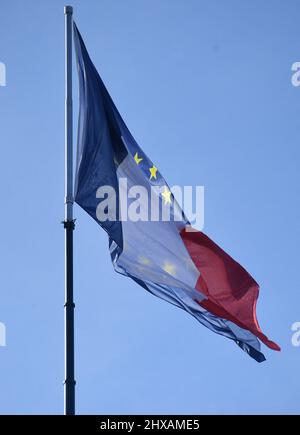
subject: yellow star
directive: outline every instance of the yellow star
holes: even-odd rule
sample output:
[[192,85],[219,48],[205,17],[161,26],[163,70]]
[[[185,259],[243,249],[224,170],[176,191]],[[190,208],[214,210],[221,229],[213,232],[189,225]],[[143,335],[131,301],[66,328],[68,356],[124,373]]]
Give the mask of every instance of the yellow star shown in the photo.
[[153,177],[155,179],[157,178],[156,174],[158,169],[153,165],[150,169],[149,167],[150,175],[150,181]]
[[171,192],[165,185],[164,190],[164,192],[162,194],[163,197],[165,202],[164,203],[165,205],[169,203],[170,205],[171,203]]
[[177,275],[176,274],[176,269],[175,265],[171,264],[172,263],[165,262],[163,268],[164,271],[173,276]]
[[136,151],[134,158],[135,161],[137,165],[144,159],[140,157],[138,157],[138,154]]
[[145,265],[149,265],[151,262],[149,259],[143,256],[139,256],[139,258],[138,259],[141,264]]

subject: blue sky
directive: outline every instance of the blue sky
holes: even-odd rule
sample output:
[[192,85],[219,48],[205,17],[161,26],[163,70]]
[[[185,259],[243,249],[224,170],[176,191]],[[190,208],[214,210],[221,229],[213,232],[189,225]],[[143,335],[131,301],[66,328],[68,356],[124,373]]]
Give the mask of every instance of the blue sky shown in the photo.
[[[249,358],[234,343],[207,330],[184,312],[150,295],[129,279],[115,274],[110,261],[106,234],[76,205],[75,259],[77,413],[299,413],[300,348],[291,345],[291,324],[300,320],[299,265],[299,117],[300,89],[291,85],[291,65],[300,59],[300,3],[295,1],[222,0],[113,0],[72,2],[75,18],[92,58],[130,130],[170,184],[205,185],[205,232],[245,267],[261,285],[257,311],[262,330],[282,346],[282,353],[275,353],[263,347],[267,362],[259,364]],[[63,410],[63,370],[64,232],[60,222],[64,216],[64,1],[1,1],[0,32],[0,59],[7,67],[7,87],[0,87],[1,151],[0,194],[2,199],[0,256],[1,260],[0,319],[7,327],[7,347],[0,347],[0,413],[23,414],[45,413],[60,414]],[[76,70],[74,66],[74,134],[76,130],[78,99]]]

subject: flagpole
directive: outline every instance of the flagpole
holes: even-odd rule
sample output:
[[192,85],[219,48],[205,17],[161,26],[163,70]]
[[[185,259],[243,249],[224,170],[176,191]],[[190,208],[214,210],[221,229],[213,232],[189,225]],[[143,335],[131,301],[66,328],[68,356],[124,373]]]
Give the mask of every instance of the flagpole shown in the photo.
[[75,389],[74,366],[74,311],[75,305],[73,299],[73,231],[75,227],[73,216],[73,144],[72,131],[73,127],[72,104],[72,38],[73,8],[70,6],[65,6],[64,10],[65,18],[65,217],[64,221],[65,237],[65,303],[64,307],[65,313],[65,370],[64,393],[64,411],[65,415],[75,415]]

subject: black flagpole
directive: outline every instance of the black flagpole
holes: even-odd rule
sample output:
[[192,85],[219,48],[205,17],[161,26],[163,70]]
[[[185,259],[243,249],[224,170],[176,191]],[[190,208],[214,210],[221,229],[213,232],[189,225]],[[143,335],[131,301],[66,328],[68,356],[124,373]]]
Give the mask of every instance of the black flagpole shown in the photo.
[[65,218],[64,222],[65,236],[65,334],[65,373],[64,390],[65,388],[64,411],[65,415],[75,415],[75,389],[74,366],[74,311],[75,305],[73,299],[73,231],[75,227],[73,216],[73,145],[72,130],[73,126],[72,111],[72,38],[73,8],[70,6],[65,6],[64,10],[65,18]]

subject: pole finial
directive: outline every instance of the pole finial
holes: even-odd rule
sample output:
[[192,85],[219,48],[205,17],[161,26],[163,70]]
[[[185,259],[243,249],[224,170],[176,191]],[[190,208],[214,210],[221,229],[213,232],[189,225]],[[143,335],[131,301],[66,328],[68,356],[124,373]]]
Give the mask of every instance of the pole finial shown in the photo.
[[64,14],[68,15],[66,14],[68,14],[72,15],[73,13],[73,7],[71,6],[65,6],[64,9]]

